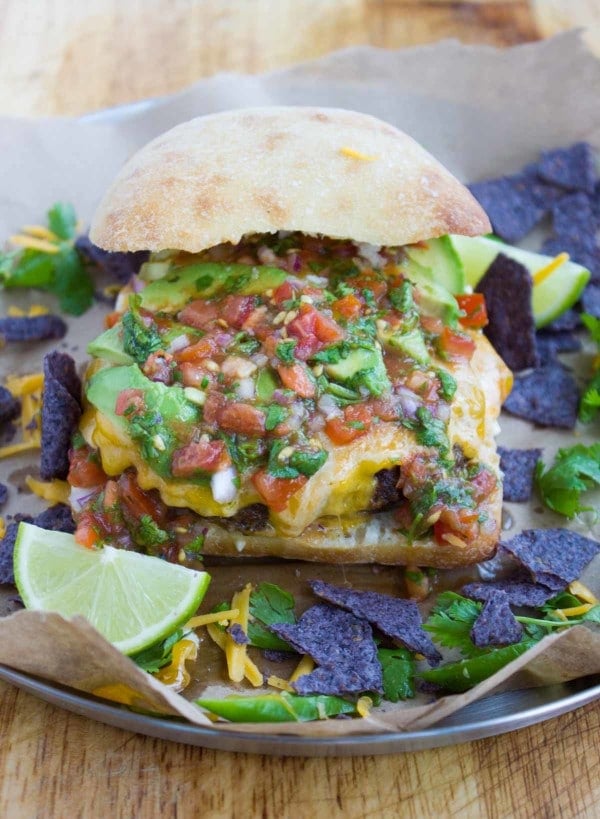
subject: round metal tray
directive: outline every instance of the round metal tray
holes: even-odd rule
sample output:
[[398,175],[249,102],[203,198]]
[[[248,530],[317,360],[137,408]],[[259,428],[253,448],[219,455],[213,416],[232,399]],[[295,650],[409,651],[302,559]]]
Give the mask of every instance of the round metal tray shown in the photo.
[[0,679],[54,705],[109,725],[149,736],[212,749],[283,756],[354,756],[417,751],[495,736],[553,718],[600,698],[600,676],[594,676],[559,685],[502,693],[476,702],[427,730],[326,738],[310,738],[282,735],[267,736],[253,733],[224,731],[188,724],[178,719],[158,718],[135,713],[97,698],[38,679],[0,665]]

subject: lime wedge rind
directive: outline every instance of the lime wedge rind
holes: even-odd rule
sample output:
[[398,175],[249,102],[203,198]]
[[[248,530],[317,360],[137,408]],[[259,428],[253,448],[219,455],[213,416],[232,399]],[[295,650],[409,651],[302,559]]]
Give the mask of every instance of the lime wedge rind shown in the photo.
[[133,654],[165,638],[182,625],[197,611],[210,581],[210,575],[152,557],[107,546],[100,550],[89,550],[77,544],[72,535],[44,530],[23,522],[19,528],[14,551],[14,568],[17,587],[26,607],[31,609],[57,612],[66,617],[82,615],[107,639],[124,654]]

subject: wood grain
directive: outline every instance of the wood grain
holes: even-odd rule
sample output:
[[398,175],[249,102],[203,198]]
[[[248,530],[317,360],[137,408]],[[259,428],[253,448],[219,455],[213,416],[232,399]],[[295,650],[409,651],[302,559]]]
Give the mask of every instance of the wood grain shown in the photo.
[[[466,817],[596,817],[600,800],[600,709],[593,705],[547,723],[493,739],[413,754],[347,759],[307,759],[256,757],[203,750],[132,735],[59,710],[5,684],[0,684],[0,816],[8,819],[68,817],[233,817],[322,818],[457,816]],[[117,0],[0,0],[0,113],[26,115],[74,114],[176,90],[218,71],[259,72],[310,59],[337,48],[363,43],[392,48],[450,38],[501,46],[534,39],[575,25],[586,25],[591,42],[600,28],[600,0],[541,0],[505,2],[455,2],[406,0]]]

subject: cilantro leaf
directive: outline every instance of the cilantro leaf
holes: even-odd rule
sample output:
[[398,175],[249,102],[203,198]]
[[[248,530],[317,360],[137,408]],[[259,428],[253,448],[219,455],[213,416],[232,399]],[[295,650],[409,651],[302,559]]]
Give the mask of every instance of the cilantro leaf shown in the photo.
[[552,466],[545,470],[543,462],[539,461],[536,467],[535,481],[544,504],[558,513],[571,518],[577,513],[591,508],[580,504],[580,494],[600,484],[600,442],[589,446],[579,445],[559,450]]
[[146,326],[139,313],[139,307],[141,300],[139,296],[130,297],[130,310],[124,314],[122,319],[123,333],[123,345],[125,352],[129,355],[139,364],[143,364],[151,353],[158,351],[162,346],[162,341],[154,323]]
[[0,281],[6,288],[19,287],[35,287],[44,288],[53,282],[55,265],[53,255],[29,248],[22,252],[18,250],[0,254]]
[[295,363],[295,359],[294,350],[296,346],[296,339],[289,339],[284,341],[279,342],[276,348],[276,354],[283,364],[291,365]]
[[168,541],[169,535],[165,530],[161,529],[149,514],[145,514],[141,516],[135,534],[135,539],[138,544],[148,549],[152,549],[163,544]]
[[61,310],[72,315],[81,315],[93,304],[94,294],[94,288],[92,280],[85,268],[78,253],[72,245],[65,243],[61,245],[60,253],[54,255],[54,281],[46,287],[58,297]]
[[600,318],[597,318],[587,313],[582,313],[580,317],[582,322],[589,332],[593,341],[600,347]]
[[295,603],[293,596],[275,584],[264,582],[251,592],[249,603],[250,614],[254,619],[249,622],[248,629],[248,636],[251,644],[258,648],[289,651],[293,651],[290,645],[279,637],[268,630],[265,626],[277,623],[295,623],[294,609]]
[[485,653],[488,649],[480,649],[473,644],[470,635],[471,630],[480,613],[482,608],[481,604],[448,590],[439,595],[436,604],[424,626],[425,629],[431,633],[433,639],[442,646],[449,648],[456,648],[466,657],[475,657]]
[[271,431],[287,418],[289,413],[285,407],[276,404],[272,404],[266,409],[265,424],[265,428],[267,431]]
[[154,673],[171,662],[173,648],[176,643],[184,637],[184,630],[180,628],[164,640],[151,646],[136,654],[130,656],[130,659],[134,661],[140,668],[150,673]]
[[580,399],[578,416],[580,421],[587,423],[591,422],[597,414],[600,407],[600,371],[592,379],[588,384]]
[[66,240],[74,238],[76,233],[77,217],[73,205],[69,203],[62,203],[58,202],[53,205],[47,213],[48,225],[50,229],[61,239]]
[[413,698],[415,694],[414,681],[414,658],[409,650],[402,648],[391,649],[379,648],[377,654],[382,667],[384,695],[385,699],[394,703],[399,701]]
[[440,389],[439,391],[442,398],[446,400],[451,400],[455,394],[457,389],[457,383],[453,376],[448,371],[439,369],[435,372],[440,383]]
[[437,448],[441,453],[447,453],[450,447],[446,431],[446,426],[443,421],[434,417],[426,407],[422,406],[417,409],[416,416],[421,425],[416,431],[417,441],[424,446]]

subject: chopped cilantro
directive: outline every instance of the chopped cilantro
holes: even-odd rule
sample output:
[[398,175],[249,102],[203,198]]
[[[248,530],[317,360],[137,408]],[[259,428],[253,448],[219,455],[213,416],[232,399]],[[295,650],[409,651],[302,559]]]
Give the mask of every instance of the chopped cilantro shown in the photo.
[[139,314],[139,307],[142,299],[138,296],[131,296],[130,301],[130,310],[122,317],[123,335],[123,345],[125,352],[129,355],[139,364],[144,363],[150,354],[162,348],[162,342],[155,324],[146,325]]
[[299,470],[289,465],[287,461],[280,460],[279,455],[289,445],[286,440],[278,439],[271,445],[267,467],[267,471],[272,477],[293,479],[299,477],[300,473]]
[[346,421],[346,426],[347,426],[353,429],[359,430],[363,430],[366,428],[364,422],[356,420],[357,421]]
[[340,281],[337,285],[335,289],[335,294],[337,298],[342,298],[349,295],[354,295],[355,291],[353,287],[348,286],[347,284],[342,281]]
[[450,447],[444,422],[439,419],[434,418],[430,411],[425,407],[422,406],[418,408],[416,413],[420,426],[416,431],[417,441],[424,446],[437,448],[441,453],[447,453]]
[[351,351],[351,347],[347,342],[343,341],[338,343],[330,345],[324,349],[318,352],[312,357],[315,361],[326,364],[334,364],[338,363],[343,359],[347,358]]
[[248,626],[248,635],[251,645],[262,649],[285,650],[292,650],[288,643],[269,631],[265,626],[277,623],[295,623],[294,609],[295,603],[293,596],[275,584],[264,582],[251,592],[249,603],[250,614],[252,618]]
[[138,544],[148,549],[162,545],[169,540],[169,536],[167,532],[159,527],[149,514],[143,514],[140,519],[138,526],[135,532],[135,539]]
[[54,203],[47,214],[49,228],[61,239],[66,240],[74,238],[76,234],[77,216],[71,203]]
[[257,466],[263,460],[265,453],[265,443],[259,438],[246,438],[240,435],[226,433],[221,431],[219,435],[225,442],[227,446],[228,452],[239,473],[243,474],[248,470]]
[[407,649],[401,648],[388,649],[380,648],[377,653],[382,667],[384,696],[387,701],[394,702],[413,698],[415,694],[414,679],[414,668],[415,664],[413,656]]
[[297,449],[290,457],[289,462],[290,466],[295,469],[301,474],[310,477],[316,473],[321,468],[328,458],[328,453],[324,450],[308,450],[308,451]]
[[189,554],[195,555],[201,553],[204,546],[205,536],[201,533],[185,546],[185,552]]
[[600,442],[587,447],[581,444],[569,448],[559,449],[553,465],[545,471],[543,462],[538,461],[535,474],[535,481],[544,504],[555,511],[571,519],[579,511],[586,511],[594,507],[580,505],[580,495],[600,484]]
[[258,351],[261,347],[260,343],[257,339],[245,332],[240,332],[235,336],[234,341],[235,346],[239,352],[246,356],[250,356]]
[[271,431],[281,423],[288,417],[288,410],[284,407],[277,404],[273,404],[266,409],[265,422],[265,428],[267,431]]
[[456,392],[457,388],[457,383],[453,376],[448,371],[440,369],[435,372],[440,383],[440,388],[439,392],[442,398],[448,401],[452,399]]
[[182,639],[184,635],[184,630],[180,628],[164,640],[151,646],[136,654],[130,655],[130,659],[134,661],[138,666],[149,673],[155,673],[161,668],[169,664],[172,660],[172,653],[174,645]]
[[291,365],[295,363],[294,349],[295,349],[297,343],[295,339],[289,339],[284,341],[279,342],[276,348],[276,354],[283,364]]
[[367,288],[362,288],[361,293],[367,306],[371,309],[376,309],[377,305],[373,292]]
[[410,314],[415,308],[412,290],[412,284],[408,281],[404,281],[399,287],[393,288],[389,291],[388,296],[393,307],[399,312],[403,314]]

